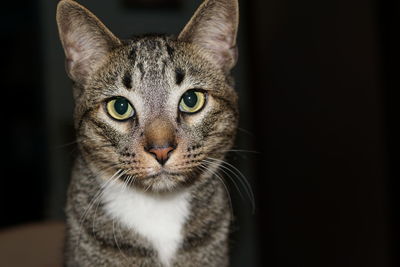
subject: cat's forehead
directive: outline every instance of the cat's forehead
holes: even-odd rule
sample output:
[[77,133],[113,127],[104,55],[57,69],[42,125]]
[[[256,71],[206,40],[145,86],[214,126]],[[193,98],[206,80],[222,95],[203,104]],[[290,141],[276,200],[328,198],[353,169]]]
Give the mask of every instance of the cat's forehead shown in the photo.
[[170,75],[168,75],[168,70],[174,67],[175,63],[171,51],[175,50],[165,39],[159,38],[147,38],[135,41],[134,41],[125,49],[129,50],[127,54],[128,66],[127,72],[132,76],[132,82],[136,89],[141,90],[151,89],[156,90],[159,88],[165,88],[166,85],[170,84]]
[[115,51],[110,55],[109,60],[96,74],[92,82],[89,87],[93,90],[87,90],[88,94],[88,98],[96,101],[115,96],[122,96],[127,98],[134,104],[136,109],[151,110],[155,110],[166,111],[163,109],[167,104],[168,99],[180,98],[183,92],[193,86],[194,76],[188,74],[196,68],[189,60],[181,58],[185,53],[184,48],[177,42],[166,37],[146,37],[126,41],[124,45]]
[[125,41],[124,45],[115,51],[110,55],[108,63],[102,68],[97,73],[90,87],[94,89],[93,94],[97,92],[99,97],[104,96],[108,97],[117,96],[130,96],[134,98],[140,97],[142,104],[149,107],[155,105],[158,107],[164,106],[166,99],[175,98],[179,98],[186,91],[193,88],[209,90],[214,90],[215,87],[221,90],[224,86],[217,86],[224,83],[224,77],[209,63],[203,57],[201,51],[187,43],[180,42],[170,37],[162,36],[152,36],[150,37],[143,37]]
[[174,40],[172,38],[160,36],[161,37],[151,37],[139,38],[127,41],[118,53],[110,57],[111,61],[105,69],[105,73],[99,74],[116,75],[112,80],[121,81],[118,83],[126,89],[145,93],[146,95],[152,91],[165,92],[171,89],[187,85],[201,87],[202,83],[206,83],[208,79],[213,77],[213,73],[207,70],[207,64],[201,59],[201,55],[196,55],[196,51],[189,51],[188,45]]
[[173,60],[174,53],[177,48],[176,42],[174,42],[171,38],[165,37],[160,37],[152,36],[150,37],[134,38],[128,41],[128,45],[126,49],[130,50],[128,55],[131,60],[140,60],[156,62],[160,60],[168,60],[166,59]]
[[169,44],[164,38],[145,38],[142,39],[131,41],[125,49],[124,53],[125,68],[123,72],[119,74],[122,81],[121,85],[126,89],[142,95],[143,98],[155,99],[153,94],[160,96],[168,94],[171,90],[176,82],[174,81],[176,74],[171,74],[174,70],[176,62],[175,62],[171,53],[176,48],[172,48],[173,44]]

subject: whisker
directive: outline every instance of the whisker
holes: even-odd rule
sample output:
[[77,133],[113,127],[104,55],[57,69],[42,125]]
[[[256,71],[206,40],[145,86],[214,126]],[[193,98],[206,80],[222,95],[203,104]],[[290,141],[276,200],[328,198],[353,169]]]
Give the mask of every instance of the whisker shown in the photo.
[[115,243],[119,251],[124,259],[128,262],[128,258],[127,257],[123,251],[121,249],[116,236],[115,231],[115,219],[113,219],[112,222],[112,230]]
[[254,137],[254,134],[251,132],[243,128],[239,127],[238,128],[237,127],[238,131],[242,132],[252,137]]
[[206,172],[210,172],[211,175],[215,175],[215,176],[222,184],[226,192],[228,199],[230,212],[231,214],[231,219],[232,221],[234,217],[233,210],[233,206],[232,201],[229,190],[224,181],[222,177],[217,174],[216,171],[214,171],[209,168],[206,167],[208,166],[203,165],[203,163],[198,166]]
[[116,171],[113,176],[111,176],[110,180],[109,180],[104,184],[103,184],[92,199],[88,206],[85,210],[83,214],[81,219],[83,220],[85,218],[86,214],[91,208],[94,203],[99,195],[101,194],[103,188],[105,188],[109,182],[113,179],[113,177],[117,175],[121,170],[120,169]]
[[70,142],[56,146],[52,149],[56,150],[61,149],[67,147],[78,143],[80,141],[76,140],[71,142]]
[[[239,181],[242,185],[246,192],[248,196],[252,206],[252,211],[254,214],[255,210],[255,200],[253,192],[251,186],[249,182],[246,178],[241,171],[231,164],[223,160],[209,157],[207,159],[215,161],[213,162],[217,162],[221,163],[221,168],[223,168],[229,171],[237,177]],[[223,165],[225,164],[226,166]]]
[[152,184],[150,182],[148,186],[144,191],[145,192],[146,192],[151,188]]
[[[213,165],[217,168],[221,168],[220,170],[227,176],[230,178],[231,178],[231,180],[239,194],[242,200],[244,197],[238,185],[233,177],[231,177],[229,173],[226,171],[225,171],[223,166],[221,166],[221,164],[214,162],[206,160],[203,161],[209,164]],[[236,175],[235,173],[234,175]]]
[[104,195],[105,189],[110,186],[118,180],[119,180],[121,176],[125,174],[129,170],[124,170],[114,178],[110,178],[111,182],[109,183],[105,182],[107,183],[107,186],[105,187],[104,188],[101,193],[98,197],[99,201],[97,201],[97,206],[96,204],[95,210],[93,215],[92,232],[93,233],[94,233],[95,225],[96,220],[95,219],[99,205],[101,201],[101,197]]
[[99,138],[87,137],[80,137],[80,138],[70,142],[68,142],[64,144],[58,145],[53,148],[56,150],[61,149],[75,144],[82,143],[88,141],[105,141]]
[[260,154],[260,152],[253,150],[236,149],[235,149],[228,149],[230,150],[226,150],[226,152],[232,152],[245,153],[249,153]]
[[134,185],[136,181],[136,177],[137,178],[134,174],[133,177],[131,185]]
[[112,181],[112,178],[118,174],[121,170],[119,170],[121,169],[117,170],[109,180],[99,188],[95,195],[89,203],[87,207],[84,211],[80,219],[79,228],[80,226],[80,231],[78,239],[76,248],[78,248],[80,242],[83,229],[82,228],[83,221],[84,221],[90,210],[96,202],[99,197],[103,191],[103,190],[107,185],[108,183]]
[[234,153],[244,159],[247,158],[247,155],[252,154],[259,154],[260,152],[253,150],[237,149],[228,149],[226,150],[222,150],[224,154],[225,153]]
[[[132,180],[132,175],[129,175],[127,179],[124,180],[124,183],[121,191],[123,192],[128,188],[131,178]],[[132,169],[127,170],[129,171]]]

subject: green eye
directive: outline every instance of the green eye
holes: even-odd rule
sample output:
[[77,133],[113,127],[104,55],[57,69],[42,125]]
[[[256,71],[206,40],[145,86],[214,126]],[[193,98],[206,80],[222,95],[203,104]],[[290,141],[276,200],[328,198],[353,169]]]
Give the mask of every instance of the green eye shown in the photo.
[[200,91],[197,91],[192,89],[192,90],[187,91],[182,97],[179,105],[179,109],[181,112],[188,113],[195,113],[201,110],[205,104],[205,93]]
[[115,119],[121,121],[126,120],[134,116],[134,110],[132,106],[127,99],[122,97],[118,97],[107,102],[107,111],[110,116]]

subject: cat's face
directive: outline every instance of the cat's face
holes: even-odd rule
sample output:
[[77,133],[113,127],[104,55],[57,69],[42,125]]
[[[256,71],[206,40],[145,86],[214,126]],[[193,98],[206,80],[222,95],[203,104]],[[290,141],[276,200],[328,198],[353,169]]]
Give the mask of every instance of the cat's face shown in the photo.
[[[151,37],[131,42],[127,45],[116,50],[99,71],[95,72],[83,90],[77,107],[78,111],[76,120],[80,121],[77,131],[82,151],[95,167],[101,170],[109,168],[107,172],[110,176],[120,169],[121,178],[132,181],[134,185],[151,190],[169,190],[183,184],[189,184],[196,177],[210,167],[209,158],[220,158],[232,144],[237,121],[236,98],[234,91],[226,82],[223,73],[208,62],[189,45],[157,37]],[[151,152],[150,146],[160,150],[171,147],[170,151],[160,151],[158,156]],[[119,117],[125,113],[127,118]],[[195,99],[190,103],[191,97]],[[118,114],[118,108],[122,109]],[[191,107],[195,108],[192,113]]]
[[[210,170],[216,169],[216,159],[221,159],[233,142],[238,118],[237,109],[237,97],[229,82],[228,71],[233,65],[235,53],[230,45],[224,55],[215,55],[211,52],[205,52],[203,47],[190,41],[198,23],[189,23],[178,39],[159,36],[149,36],[121,42],[103,28],[96,29],[93,34],[101,34],[92,38],[98,43],[87,46],[86,62],[80,60],[84,57],[75,55],[81,51],[82,42],[86,42],[92,31],[90,21],[94,16],[88,18],[86,13],[86,22],[88,26],[80,40],[68,45],[77,33],[70,30],[71,21],[68,25],[68,33],[64,36],[62,26],[66,23],[59,19],[60,33],[66,51],[70,76],[75,82],[75,123],[80,150],[83,157],[91,168],[103,174],[104,179],[111,179],[150,191],[169,191],[192,184],[195,180],[210,176]],[[60,9],[59,14],[73,8],[72,17],[82,17],[78,12],[89,12],[71,1],[64,1],[69,8]],[[97,45],[102,37],[105,45]]]

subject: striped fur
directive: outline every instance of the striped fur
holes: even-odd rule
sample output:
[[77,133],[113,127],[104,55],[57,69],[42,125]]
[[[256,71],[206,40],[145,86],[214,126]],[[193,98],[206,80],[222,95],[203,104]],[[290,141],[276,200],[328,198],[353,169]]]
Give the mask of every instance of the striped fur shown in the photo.
[[[231,215],[227,193],[219,177],[217,160],[221,160],[233,144],[238,120],[237,99],[229,73],[236,61],[237,0],[206,0],[178,37],[158,35],[141,36],[128,40],[119,40],[89,11],[72,0],[62,0],[58,6],[57,17],[60,35],[67,58],[67,71],[74,83],[75,110],[74,114],[79,153],[75,163],[69,188],[66,211],[68,228],[65,250],[65,266],[80,266],[228,266],[228,238]],[[199,113],[189,115],[179,112],[178,107],[182,95],[189,89],[200,89],[206,91],[206,105]],[[136,116],[124,122],[114,120],[107,114],[105,102],[116,96],[125,97],[134,106]],[[155,140],[162,142],[170,139],[177,145],[165,165],[160,165],[151,154],[146,151],[146,144]],[[152,219],[147,223],[160,233],[154,235],[141,218],[148,216]],[[157,222],[177,231],[163,234]],[[164,209],[171,211],[162,215]]]

